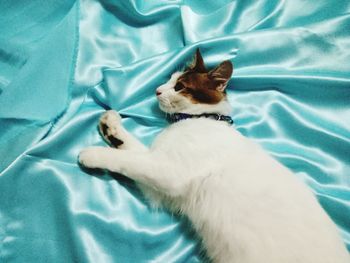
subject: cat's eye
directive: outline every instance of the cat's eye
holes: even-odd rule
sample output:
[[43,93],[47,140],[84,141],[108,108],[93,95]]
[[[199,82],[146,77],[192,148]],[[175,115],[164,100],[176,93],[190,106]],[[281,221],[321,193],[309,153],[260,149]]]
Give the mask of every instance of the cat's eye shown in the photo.
[[183,84],[179,82],[177,83],[176,84],[174,88],[175,91],[179,91],[185,88]]

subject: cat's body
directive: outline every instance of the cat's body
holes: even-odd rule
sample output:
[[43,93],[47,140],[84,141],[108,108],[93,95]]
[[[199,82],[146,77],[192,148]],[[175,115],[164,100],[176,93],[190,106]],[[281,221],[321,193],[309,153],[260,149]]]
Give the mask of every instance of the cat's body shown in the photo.
[[[101,131],[109,142],[114,137],[120,139],[119,149],[100,147],[92,147],[85,150],[80,154],[80,162],[87,167],[102,168],[122,173],[139,183],[146,196],[175,212],[179,212],[188,216],[197,232],[201,236],[208,255],[214,262],[259,263],[350,263],[350,258],[335,226],[320,206],[310,190],[289,171],[267,154],[258,146],[244,137],[224,121],[219,121],[208,118],[198,118],[183,120],[169,126],[157,137],[150,148],[146,148],[134,138],[122,127],[120,117],[115,111],[108,111],[101,119]],[[176,102],[170,98],[180,94],[164,95],[169,91],[169,86],[176,86],[183,74],[174,74],[171,80],[157,91],[158,98],[163,109],[171,107],[186,108],[185,112],[193,114],[210,113],[228,114],[230,107],[225,97],[220,98],[218,102],[193,105],[185,104],[190,102],[183,101],[176,106],[160,96],[165,95],[167,99]],[[194,92],[188,90],[187,99],[191,96],[193,102]]]
[[152,158],[158,163],[166,164],[166,169],[153,171],[161,176],[167,173],[173,178],[174,195],[167,207],[186,214],[202,237],[211,257],[216,262],[236,262],[241,263],[252,262],[287,263],[303,262],[308,263],[335,262],[349,262],[349,258],[335,227],[318,203],[313,194],[286,169],[255,145],[225,123],[206,119],[182,121],[171,126],[160,135],[151,147]]

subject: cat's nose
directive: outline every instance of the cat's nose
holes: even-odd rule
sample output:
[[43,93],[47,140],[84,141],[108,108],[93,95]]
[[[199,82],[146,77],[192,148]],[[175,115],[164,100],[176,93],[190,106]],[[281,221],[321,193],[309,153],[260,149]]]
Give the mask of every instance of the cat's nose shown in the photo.
[[160,91],[156,90],[156,95],[159,96],[162,94]]

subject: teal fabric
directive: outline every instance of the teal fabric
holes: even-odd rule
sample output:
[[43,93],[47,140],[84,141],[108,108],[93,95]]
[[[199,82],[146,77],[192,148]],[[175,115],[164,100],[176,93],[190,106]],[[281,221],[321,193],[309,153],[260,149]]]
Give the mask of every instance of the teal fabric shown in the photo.
[[234,108],[232,116],[239,131],[261,145],[273,156],[289,168],[315,192],[321,204],[337,225],[346,245],[350,249],[350,1],[257,0],[253,1],[165,0],[144,1],[140,0],[30,1],[0,0],[0,262],[205,262],[199,242],[188,222],[163,210],[153,211],[131,181],[121,176],[104,172],[83,170],[77,164],[77,155],[82,148],[93,145],[105,145],[97,130],[98,117],[107,109],[112,108],[122,113],[124,126],[146,144],[150,144],[154,138],[167,124],[157,105],[154,93],[156,87],[166,81],[172,72],[182,67],[191,57],[197,47],[201,49],[206,63],[211,67],[228,58],[234,63],[234,75],[228,89],[228,96]]

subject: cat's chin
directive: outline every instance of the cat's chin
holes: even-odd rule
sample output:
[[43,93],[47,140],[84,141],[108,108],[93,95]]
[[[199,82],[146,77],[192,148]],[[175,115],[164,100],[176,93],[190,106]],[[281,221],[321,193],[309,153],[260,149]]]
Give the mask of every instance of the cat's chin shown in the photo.
[[167,114],[172,114],[176,112],[172,107],[167,107],[169,106],[163,105],[163,104],[159,102],[159,109],[163,112]]

